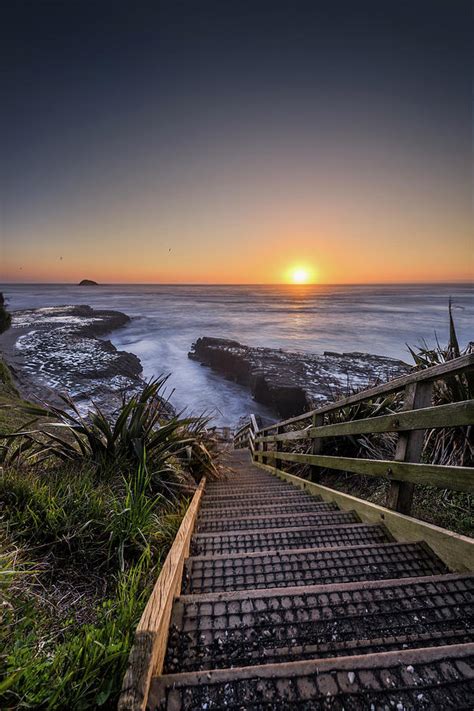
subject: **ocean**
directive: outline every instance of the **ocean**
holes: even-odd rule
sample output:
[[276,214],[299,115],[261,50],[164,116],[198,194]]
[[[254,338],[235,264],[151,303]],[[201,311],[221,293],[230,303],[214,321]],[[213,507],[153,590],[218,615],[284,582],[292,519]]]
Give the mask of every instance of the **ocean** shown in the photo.
[[187,358],[187,354],[193,342],[202,335],[236,339],[244,344],[318,353],[327,350],[340,352],[359,351],[389,356],[411,362],[406,343],[414,347],[424,341],[433,346],[436,336],[443,345],[447,342],[449,332],[448,301],[451,296],[459,341],[462,346],[474,338],[474,286],[463,284],[424,285],[306,286],[281,285],[263,286],[153,285],[111,285],[92,287],[80,287],[72,285],[6,285],[0,285],[11,310],[58,305],[87,304],[93,307],[123,311],[133,319],[130,324],[108,336],[116,347],[136,354],[141,360],[145,378],[170,372],[169,387],[172,391],[171,400],[176,408],[194,414],[211,413],[218,424],[235,425],[240,417],[251,412],[272,416],[264,407],[255,403],[245,388],[229,381]]

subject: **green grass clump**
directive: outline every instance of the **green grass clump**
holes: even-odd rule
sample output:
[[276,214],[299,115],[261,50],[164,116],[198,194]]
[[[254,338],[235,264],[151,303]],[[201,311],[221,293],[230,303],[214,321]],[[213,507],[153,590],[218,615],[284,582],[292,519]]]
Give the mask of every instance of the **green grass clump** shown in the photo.
[[9,369],[7,365],[0,355],[0,396],[18,397],[18,392],[14,384],[13,378]]
[[74,469],[71,467],[50,472],[24,468],[7,468],[0,476],[0,499],[4,512],[4,524],[11,538],[19,543],[28,543],[34,545],[49,545],[56,555],[62,551],[68,554],[81,553],[85,556],[91,555],[92,549],[99,550],[106,539],[105,527],[108,519],[108,499],[111,495],[106,489],[95,484],[92,472],[87,469]]
[[2,436],[6,434],[11,434],[21,429],[27,418],[22,408],[29,405],[26,401],[22,399],[15,385],[12,374],[6,362],[0,355],[0,464],[2,463],[4,451],[4,447],[8,444]]
[[2,584],[3,614],[0,637],[0,666],[4,671],[0,679],[0,708],[92,709],[97,708],[114,708],[132,643],[135,628],[165,556],[173,540],[186,509],[186,502],[171,503],[152,493],[150,476],[144,464],[120,487],[117,482],[97,483],[92,471],[69,468],[46,472],[9,469],[0,476],[0,501],[5,539],[29,557],[28,576],[22,576],[22,567],[4,556],[3,570],[0,559],[0,580]]
[[[200,419],[165,418],[163,401],[158,394],[164,380],[149,384],[139,396],[124,400],[121,410],[109,420],[98,409],[85,419],[74,409],[39,408],[10,397],[4,412],[30,421],[13,432],[11,427],[3,429],[2,463],[0,470],[0,616],[0,708],[23,709],[115,709],[135,629],[165,556],[177,532],[196,482],[204,473],[213,475],[217,471],[212,460],[212,444]],[[6,552],[10,549],[22,552],[15,557]]]
[[60,709],[111,709],[115,707],[135,629],[151,589],[153,579],[159,569],[150,567],[148,558],[144,557],[116,577],[110,596],[102,600],[95,611],[95,621],[78,626],[73,617],[65,621],[59,633],[51,634],[47,616],[39,616],[36,608],[25,598],[20,600],[3,621],[1,634],[6,652],[1,659],[3,672],[0,682],[0,703],[2,708],[26,709],[31,708]]

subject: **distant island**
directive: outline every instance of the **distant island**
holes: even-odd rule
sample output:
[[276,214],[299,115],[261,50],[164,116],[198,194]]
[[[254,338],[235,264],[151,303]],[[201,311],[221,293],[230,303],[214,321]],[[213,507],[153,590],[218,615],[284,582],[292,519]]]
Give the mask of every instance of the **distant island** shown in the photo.
[[78,285],[81,286],[92,286],[97,285],[99,284],[95,281],[87,279],[84,279],[80,281]]

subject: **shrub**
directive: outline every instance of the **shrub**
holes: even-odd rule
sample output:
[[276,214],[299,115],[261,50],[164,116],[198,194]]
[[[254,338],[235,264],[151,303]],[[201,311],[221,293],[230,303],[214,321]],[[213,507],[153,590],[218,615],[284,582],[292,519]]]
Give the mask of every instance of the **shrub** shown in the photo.
[[7,311],[5,307],[5,302],[3,294],[0,291],[0,333],[2,333],[10,327],[11,323],[11,315]]

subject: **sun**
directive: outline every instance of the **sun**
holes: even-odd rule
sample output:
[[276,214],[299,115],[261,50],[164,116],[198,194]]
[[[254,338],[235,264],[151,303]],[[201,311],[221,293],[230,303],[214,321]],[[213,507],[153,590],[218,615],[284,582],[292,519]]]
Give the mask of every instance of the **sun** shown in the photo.
[[293,284],[306,284],[310,281],[311,277],[311,273],[309,269],[305,267],[299,266],[291,269],[290,274],[290,279]]

